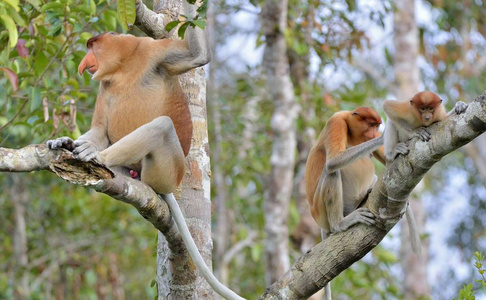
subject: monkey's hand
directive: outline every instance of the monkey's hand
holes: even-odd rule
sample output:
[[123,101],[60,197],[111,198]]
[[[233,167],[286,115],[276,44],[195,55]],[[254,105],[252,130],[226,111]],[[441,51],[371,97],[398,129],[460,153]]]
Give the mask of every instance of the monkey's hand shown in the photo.
[[74,158],[87,162],[88,161],[94,161],[99,163],[103,162],[101,158],[101,156],[96,146],[93,142],[87,140],[81,139],[77,139],[79,140],[74,141],[74,147],[73,154]]
[[73,151],[75,147],[74,145],[74,141],[71,138],[67,137],[62,137],[52,140],[48,140],[46,143],[49,149],[54,149],[52,150],[59,149],[66,149],[70,151]]
[[423,141],[429,141],[431,137],[431,135],[427,130],[425,127],[420,127],[415,131],[414,136],[420,137],[419,138]]
[[396,145],[393,151],[393,161],[397,156],[401,155],[405,155],[404,156],[408,154],[410,150],[409,149],[407,144],[403,142],[401,142]]
[[466,111],[466,110],[468,106],[465,102],[461,101],[457,101],[455,105],[454,110],[456,114],[461,114]]
[[354,211],[345,217],[336,227],[331,229],[331,233],[337,233],[346,230],[355,224],[362,223],[369,226],[375,224],[376,222],[374,214],[370,210],[366,208],[359,208]]

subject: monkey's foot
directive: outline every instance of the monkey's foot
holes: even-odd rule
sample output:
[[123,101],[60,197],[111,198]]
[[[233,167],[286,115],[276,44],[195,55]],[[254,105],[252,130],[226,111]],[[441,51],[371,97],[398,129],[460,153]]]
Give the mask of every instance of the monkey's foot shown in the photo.
[[85,162],[92,161],[94,161],[102,164],[103,160],[102,161],[101,156],[96,146],[91,142],[87,140],[83,140],[77,139],[79,140],[74,141],[74,146],[73,155],[75,158]]
[[407,144],[402,142],[403,143],[398,143],[395,148],[393,152],[394,152],[394,160],[397,156],[401,155],[405,155],[404,156],[408,154],[410,150],[409,149]]
[[427,130],[425,127],[421,127],[416,130],[414,135],[419,137],[422,141],[429,141],[431,137],[431,135]]
[[457,101],[455,105],[454,110],[456,114],[461,114],[466,111],[466,110],[468,106],[469,105],[462,101]]
[[71,138],[67,137],[62,137],[52,140],[48,140],[46,143],[49,149],[54,149],[52,150],[61,149],[65,149],[71,151],[73,151],[75,147],[74,145],[74,141]]
[[370,226],[370,225],[374,225],[376,223],[375,216],[368,208],[358,208],[350,214],[344,218],[341,222],[337,227],[339,227],[332,230],[332,233],[335,233],[347,230],[347,229],[356,224],[361,223]]

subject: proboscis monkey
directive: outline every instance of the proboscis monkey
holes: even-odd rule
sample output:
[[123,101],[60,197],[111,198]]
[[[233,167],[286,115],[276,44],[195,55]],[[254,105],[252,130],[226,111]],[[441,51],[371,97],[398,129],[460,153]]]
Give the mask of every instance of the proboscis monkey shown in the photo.
[[[50,149],[64,148],[72,150],[74,157],[83,161],[95,160],[109,167],[120,167],[130,170],[133,177],[138,177],[166,199],[194,262],[214,289],[227,299],[243,299],[220,283],[209,270],[200,255],[187,228],[178,204],[170,193],[180,184],[185,172],[185,157],[189,152],[192,136],[192,122],[187,100],[179,83],[178,75],[206,64],[211,58],[204,32],[199,28],[188,27],[184,41],[167,39],[155,40],[149,37],[136,37],[128,34],[106,33],[89,39],[87,43],[88,52],[80,64],[78,70],[81,75],[86,69],[100,84],[92,122],[91,129],[75,141],[67,137],[58,138],[47,142]],[[186,15],[191,16],[193,9],[184,1]],[[137,5],[144,5],[139,0]]]
[[[432,137],[426,127],[434,123],[442,120],[454,112],[458,114],[463,113],[467,108],[467,104],[460,101],[456,103],[454,110],[447,114],[440,97],[433,92],[425,91],[417,94],[409,101],[398,101],[386,100],[383,104],[383,108],[387,116],[386,126],[384,136],[384,142],[385,154],[387,161],[393,161],[400,155],[407,155],[410,151],[406,142],[410,139],[415,136],[419,137],[422,141],[428,141]],[[407,205],[406,215],[409,225],[412,249],[415,253],[420,254],[421,251],[419,235],[415,223],[413,213],[409,205]]]
[[441,121],[454,112],[461,115],[467,108],[467,104],[461,101],[457,102],[453,110],[447,114],[440,97],[433,92],[425,91],[414,95],[412,99],[408,101],[400,101],[386,100],[383,104],[383,108],[388,118],[386,122],[384,146],[387,161],[392,161],[399,155],[406,155],[410,152],[406,142],[414,136],[418,136],[423,141],[428,141],[432,137],[426,128],[432,124]]
[[[321,228],[323,241],[330,234],[344,231],[355,224],[360,223],[371,225],[375,223],[375,218],[372,212],[365,208],[357,208],[367,197],[376,180],[374,163],[371,158],[372,154],[384,164],[385,160],[382,144],[383,140],[378,130],[382,121],[378,113],[369,107],[359,107],[352,111],[341,111],[334,114],[329,120],[320,134],[316,144],[311,150],[306,163],[305,181],[307,197],[313,217]],[[330,283],[325,286],[326,299],[331,299]]]

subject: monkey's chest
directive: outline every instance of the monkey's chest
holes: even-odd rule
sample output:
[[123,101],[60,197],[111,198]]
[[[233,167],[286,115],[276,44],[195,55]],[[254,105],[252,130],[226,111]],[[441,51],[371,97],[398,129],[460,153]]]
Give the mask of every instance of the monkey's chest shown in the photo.
[[343,186],[343,198],[345,214],[346,214],[355,209],[356,207],[361,201],[372,185],[375,179],[375,168],[372,159],[367,157],[359,160],[341,170],[341,175]]
[[159,116],[164,115],[162,109],[156,105],[152,104],[150,108],[145,107],[143,102],[138,105],[134,103],[129,103],[120,101],[116,106],[114,104],[108,117],[108,122],[107,127],[110,144],[113,144],[139,127],[150,122]]

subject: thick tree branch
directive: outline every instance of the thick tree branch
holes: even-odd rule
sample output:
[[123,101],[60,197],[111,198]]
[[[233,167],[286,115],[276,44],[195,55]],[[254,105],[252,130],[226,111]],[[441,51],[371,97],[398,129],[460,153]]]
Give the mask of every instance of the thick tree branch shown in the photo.
[[0,148],[0,172],[26,172],[44,170],[50,170],[63,179],[71,183],[92,188],[99,192],[104,193],[118,200],[129,204],[135,207],[143,217],[153,224],[153,226],[162,232],[168,241],[172,253],[177,253],[177,262],[183,267],[195,268],[170,213],[168,206],[151,188],[142,182],[130,178],[119,173],[115,173],[104,166],[91,162],[82,162],[74,159],[68,150],[49,150],[46,145],[30,145],[20,149],[14,149]]
[[369,198],[367,205],[377,216],[378,224],[374,226],[357,225],[339,234],[332,235],[323,242],[317,245],[296,261],[289,271],[265,291],[260,299],[305,299],[312,295],[340,273],[361,258],[379,243],[404,214],[407,197],[429,169],[444,156],[471,141],[486,130],[486,93],[482,93],[470,104],[466,112],[460,115],[455,115],[430,127],[432,138],[429,142],[423,142],[416,139],[412,140],[409,145],[412,150],[406,157],[401,156],[392,163],[388,165],[383,175],[376,184]]

